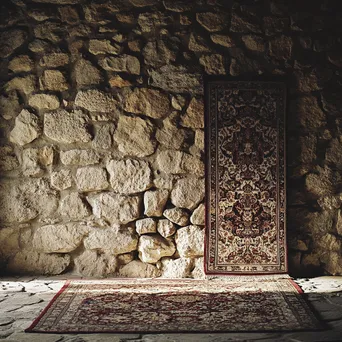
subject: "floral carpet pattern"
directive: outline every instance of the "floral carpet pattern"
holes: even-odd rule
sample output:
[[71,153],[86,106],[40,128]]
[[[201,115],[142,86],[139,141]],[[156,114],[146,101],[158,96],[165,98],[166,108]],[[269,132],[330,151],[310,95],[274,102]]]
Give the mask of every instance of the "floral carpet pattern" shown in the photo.
[[252,277],[244,280],[235,279],[223,280],[219,279],[207,280],[130,279],[96,280],[78,280],[68,281],[47,307],[26,331],[33,332],[68,333],[107,332],[217,332],[242,331],[269,331],[312,330],[320,328],[317,320],[304,300],[297,285],[289,279],[260,280]]
[[287,272],[285,224],[285,173],[284,140],[285,89],[283,83],[265,82],[209,82],[207,90],[206,133],[206,155],[208,160],[206,174],[207,199],[206,232],[206,274],[266,274]]

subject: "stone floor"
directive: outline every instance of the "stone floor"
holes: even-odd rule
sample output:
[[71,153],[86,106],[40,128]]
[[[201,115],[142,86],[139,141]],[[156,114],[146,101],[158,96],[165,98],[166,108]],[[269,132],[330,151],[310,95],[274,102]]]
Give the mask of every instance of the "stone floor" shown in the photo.
[[302,287],[309,301],[329,327],[327,331],[315,332],[262,333],[189,334],[149,334],[145,335],[133,334],[40,334],[27,334],[22,331],[29,326],[32,321],[47,304],[64,283],[64,279],[60,277],[51,277],[25,278],[8,277],[0,279],[0,340],[11,342],[100,342],[122,342],[126,341],[135,342],[208,342],[245,341],[288,341],[295,342],[342,341],[342,277],[322,277],[307,279],[296,279],[297,283]]

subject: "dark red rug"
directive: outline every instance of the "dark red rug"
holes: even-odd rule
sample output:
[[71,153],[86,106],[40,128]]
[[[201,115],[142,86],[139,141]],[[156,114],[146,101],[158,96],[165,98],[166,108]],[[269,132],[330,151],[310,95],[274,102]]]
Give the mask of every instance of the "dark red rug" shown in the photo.
[[207,88],[206,127],[206,156],[207,160],[206,175],[206,222],[205,267],[207,274],[266,274],[287,272],[286,247],[285,218],[286,201],[285,196],[285,156],[284,152],[285,136],[284,130],[285,104],[285,88],[282,83],[266,82],[217,82],[208,82]]
[[199,332],[265,331],[311,330],[319,328],[319,323],[304,300],[297,285],[289,279],[259,280],[256,277],[242,280],[223,280],[219,279],[209,280],[124,279],[84,281],[68,281],[62,289],[27,330],[28,332],[63,333],[106,333],[110,332],[117,333],[136,333]]

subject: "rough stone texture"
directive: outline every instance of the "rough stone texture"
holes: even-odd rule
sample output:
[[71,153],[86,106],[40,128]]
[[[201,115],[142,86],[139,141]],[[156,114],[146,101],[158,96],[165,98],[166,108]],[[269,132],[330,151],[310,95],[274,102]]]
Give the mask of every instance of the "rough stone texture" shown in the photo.
[[87,167],[78,168],[77,170],[75,179],[77,187],[80,191],[85,192],[103,190],[108,188],[109,184],[107,180],[107,175],[105,169],[100,167],[92,166],[85,166]]
[[60,214],[67,219],[72,220],[80,220],[90,215],[90,210],[88,206],[80,196],[77,192],[72,192],[64,197],[61,201],[60,206]]
[[10,80],[5,86],[7,92],[11,91],[12,90],[17,90],[22,92],[27,95],[37,90],[37,78],[33,75],[28,75],[26,76],[20,77],[16,77]]
[[227,25],[228,21],[226,15],[223,13],[215,13],[205,12],[203,13],[197,13],[196,16],[197,21],[207,30],[210,32],[213,32],[220,31]]
[[81,112],[68,112],[65,110],[60,109],[60,110],[45,114],[44,121],[44,132],[47,137],[53,140],[61,143],[65,143],[88,142],[91,140],[91,136],[87,128],[87,117]]
[[193,98],[190,103],[185,114],[184,115],[181,122],[182,126],[192,128],[204,128],[204,104],[202,99],[199,99]]
[[[253,35],[246,35],[242,37],[242,41],[243,41],[247,49],[252,50],[250,51],[263,52],[265,49],[265,42],[263,38],[259,36]],[[273,45],[273,49],[274,51],[274,47]]]
[[38,117],[34,114],[24,109],[20,113],[15,120],[15,125],[13,129],[10,133],[10,141],[19,145],[22,146],[27,144],[38,138],[41,132],[39,121]]
[[110,175],[110,182],[112,189],[116,192],[124,194],[132,194],[142,192],[148,189],[152,186],[152,172],[148,163],[147,162],[131,159],[125,160],[111,160],[107,165],[107,170]]
[[144,88],[137,88],[127,96],[124,100],[123,107],[125,111],[136,114],[142,114],[148,116],[152,118],[159,119],[165,117],[169,113],[170,103],[169,99],[167,95],[157,90],[150,89]]
[[167,219],[160,219],[162,220],[158,220],[157,226],[157,230],[159,234],[165,238],[171,237],[171,236],[175,234],[176,230],[174,223],[173,223]]
[[19,183],[18,185],[11,182],[0,182],[0,191],[1,195],[0,199],[1,215],[1,224],[11,224],[27,222],[38,217],[45,219],[52,216],[55,213],[58,206],[58,200],[59,198],[57,192],[51,189],[48,183],[45,179],[42,178],[38,179],[27,179],[23,182]]
[[176,182],[175,186],[171,193],[171,201],[175,206],[192,210],[197,206],[197,204],[203,200],[205,191],[204,186],[204,180],[196,178],[182,178]]
[[122,228],[116,225],[110,227],[105,229],[98,228],[92,229],[89,233],[88,237],[86,237],[84,241],[84,245],[86,249],[94,250],[98,250],[117,255],[118,254],[128,253],[137,249],[138,237],[135,231],[132,227],[128,227]]
[[138,249],[139,253],[139,257],[141,261],[151,263],[155,263],[159,261],[162,257],[171,256],[175,253],[176,249],[175,244],[171,240],[167,240],[157,235],[142,235],[139,239]]
[[189,41],[189,46],[188,44],[189,50],[190,50],[194,52],[209,52],[211,51],[207,43],[203,37],[202,36],[194,35],[193,32],[190,36]]
[[140,207],[141,201],[138,196],[126,196],[117,194],[110,192],[106,192],[98,195],[88,196],[87,199],[91,205],[93,210],[93,214],[99,218],[104,218],[112,223],[121,224],[125,224],[135,220],[140,217]]
[[41,148],[27,148],[22,151],[21,160],[22,171],[24,176],[38,177],[43,175],[47,166],[51,165],[53,163],[54,153],[53,147],[49,146],[45,146]]
[[196,258],[194,261],[194,268],[192,271],[192,277],[196,279],[205,279],[206,277],[204,270],[204,258],[202,257],[200,258]]
[[47,54],[42,57],[39,62],[40,66],[49,68],[50,67],[54,68],[63,66],[69,63],[69,55],[65,53],[49,53],[51,54]]
[[5,58],[9,56],[19,47],[24,44],[24,43],[27,38],[27,34],[25,31],[17,29],[12,29],[14,30],[10,30],[2,32],[1,31],[0,38],[0,56],[1,58]]
[[76,62],[74,70],[76,82],[78,86],[95,85],[100,84],[103,79],[99,70],[89,61],[85,59],[81,59]]
[[131,156],[142,157],[150,155],[155,151],[155,144],[152,138],[152,134],[154,129],[150,121],[144,120],[138,117],[120,116],[117,128],[114,134],[114,139],[118,145],[119,151],[126,155]]
[[204,226],[205,224],[205,205],[202,203],[194,210],[192,216],[191,214],[190,220],[192,224],[197,225]]
[[165,190],[156,190],[152,191],[146,191],[144,194],[144,207],[145,209],[144,214],[148,216],[155,216],[159,217],[162,216],[164,208],[169,197],[169,191]]
[[204,176],[204,166],[202,162],[197,158],[183,152],[170,150],[166,150],[164,151],[160,151],[157,155],[156,162],[160,170],[166,173],[178,174],[191,173],[200,176]]
[[112,255],[100,254],[97,251],[87,250],[74,258],[76,272],[84,276],[89,277],[103,277],[111,275],[115,273],[117,266],[116,259]]
[[30,97],[28,102],[30,106],[39,110],[55,110],[59,108],[60,107],[60,103],[58,97],[54,95],[42,94],[35,94],[31,96]]
[[16,73],[19,72],[28,72],[32,70],[34,65],[33,61],[32,60],[29,56],[25,55],[21,55],[14,58],[9,62],[8,67],[11,70]]
[[189,215],[187,211],[181,208],[178,208],[177,207],[173,208],[164,210],[163,214],[167,219],[180,226],[186,226],[189,222]]
[[163,122],[163,126],[162,128],[157,130],[156,134],[156,138],[159,143],[163,145],[167,148],[176,150],[180,149],[183,144],[185,140],[187,135],[185,130],[181,128],[177,127],[177,125],[173,119],[171,118],[166,118]]
[[152,218],[145,218],[136,221],[136,230],[139,235],[152,233],[156,233],[157,231],[157,222]]
[[204,243],[203,245],[204,237],[204,229],[197,226],[190,225],[186,227],[178,229],[175,238],[177,249],[181,257],[198,257],[203,256],[204,252]]
[[9,262],[7,266],[7,270],[11,273],[16,274],[28,274],[51,275],[56,275],[61,273],[69,266],[70,262],[70,255],[51,254],[37,253],[39,252],[28,250],[22,250],[15,255]]
[[162,273],[161,277],[164,278],[185,278],[190,277],[191,269],[193,265],[193,263],[191,259],[187,258],[180,258],[176,259],[166,258],[168,257],[161,259],[162,267]]
[[7,95],[8,96],[0,96],[0,114],[5,120],[9,120],[16,116],[20,111],[21,107],[20,105],[18,96],[16,91],[9,91]]
[[109,40],[105,40],[91,39],[89,42],[89,52],[95,55],[108,54],[112,54],[116,55],[120,52],[121,48],[116,44],[112,44]]
[[139,75],[140,73],[140,64],[139,60],[135,57],[130,55],[122,55],[119,57],[106,57],[100,60],[99,64],[104,70],[109,71],[122,72],[126,72],[130,74]]
[[203,92],[202,79],[200,74],[193,73],[187,72],[187,69],[183,67],[178,67],[169,65],[161,67],[158,71],[151,71],[151,75],[152,81],[151,85],[162,89],[166,91],[170,91],[180,93],[187,93],[191,88],[191,92],[197,94]]
[[335,139],[334,138],[331,142],[329,147],[326,152],[326,161],[333,164],[337,169],[341,170],[342,168],[342,138],[341,140]]
[[298,99],[297,104],[297,114],[299,118],[299,122],[301,126],[309,129],[313,129],[321,127],[325,124],[325,115],[319,106],[317,100],[314,96],[306,96]]
[[3,145],[5,146],[0,146],[0,171],[2,172],[11,171],[16,169],[20,166],[19,165],[18,159],[12,147],[8,145]]
[[61,71],[57,70],[45,70],[39,80],[40,84],[40,89],[42,90],[59,91],[63,91],[68,90],[69,86],[64,75]]
[[112,123],[105,123],[107,124],[103,124],[96,129],[94,140],[92,142],[93,147],[96,149],[109,149],[112,147],[113,141],[113,134],[115,129],[115,125]]
[[95,89],[89,89],[91,90],[79,91],[77,94],[75,100],[75,105],[83,108],[91,112],[102,112],[107,113],[116,111],[117,101],[109,94],[100,91]]
[[199,60],[200,64],[204,66],[205,71],[207,74],[216,75],[222,75],[226,74],[226,72],[224,64],[224,59],[222,55],[217,54],[214,54],[210,55],[205,55],[201,56]]
[[94,151],[92,150],[85,150],[73,149],[75,150],[61,151],[60,154],[60,159],[63,165],[81,165],[83,166],[95,164],[99,163],[100,159],[99,155]]
[[154,278],[160,276],[160,270],[155,266],[151,264],[143,262],[136,260],[134,260],[129,263],[121,268],[119,271],[119,276],[131,278]]
[[279,59],[287,60],[291,58],[293,43],[291,38],[286,36],[281,36],[271,40],[269,44],[270,56]]
[[116,87],[121,88],[128,87],[132,85],[132,83],[128,80],[123,79],[121,76],[117,75],[115,75],[109,79],[109,83],[111,87]]
[[228,48],[236,46],[235,45],[235,43],[231,36],[227,35],[217,34],[213,34],[210,36],[212,41],[216,44],[220,45],[224,47],[228,47]]
[[69,170],[66,169],[62,170],[54,172],[51,173],[51,185],[58,190],[64,190],[70,188],[72,185],[72,178],[71,171]]
[[34,247],[38,252],[51,253],[67,253],[72,251],[76,249],[81,243],[84,236],[87,232],[87,228],[84,224],[78,223],[70,223],[66,224],[62,224],[42,226],[37,229],[34,233],[32,243]]

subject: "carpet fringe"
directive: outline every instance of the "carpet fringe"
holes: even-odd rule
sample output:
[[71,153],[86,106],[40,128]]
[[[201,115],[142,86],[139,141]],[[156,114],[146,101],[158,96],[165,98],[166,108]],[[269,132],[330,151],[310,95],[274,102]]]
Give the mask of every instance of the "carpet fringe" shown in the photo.
[[249,281],[264,281],[268,280],[289,279],[293,279],[287,274],[273,274],[269,275],[239,275],[219,276],[212,276],[208,275],[203,279],[210,280],[223,280],[244,281],[242,282]]

